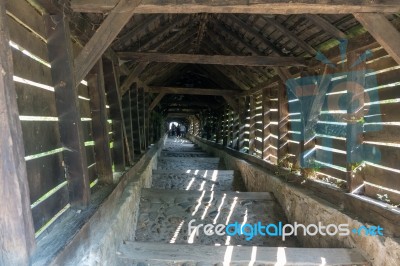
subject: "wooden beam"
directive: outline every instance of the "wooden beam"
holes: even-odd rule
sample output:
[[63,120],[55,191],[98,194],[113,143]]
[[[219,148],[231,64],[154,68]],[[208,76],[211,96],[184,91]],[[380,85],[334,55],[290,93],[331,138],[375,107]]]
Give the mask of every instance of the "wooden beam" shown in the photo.
[[298,58],[290,57],[262,56],[236,56],[214,55],[181,54],[153,53],[127,52],[121,52],[117,54],[121,59],[126,60],[128,59],[133,60],[141,61],[178,63],[193,64],[201,64],[224,65],[230,65],[237,66],[235,65],[252,66],[266,66],[270,67],[279,66],[306,66],[306,60]]
[[140,1],[135,1],[121,0],[111,11],[92,37],[74,61],[76,82],[75,87],[82,81],[109,46],[122,29],[131,18],[136,7]]
[[325,31],[327,33],[333,37],[337,38],[338,39],[345,39],[347,38],[346,34],[333,25],[328,21],[319,15],[315,14],[310,14],[306,15],[306,18],[312,21],[315,26],[319,27]]
[[199,28],[197,34],[196,42],[194,46],[194,50],[196,54],[198,53],[200,48],[200,44],[201,44],[205,34],[206,29],[207,31],[208,14],[205,14],[207,13],[199,15],[201,16],[200,21]]
[[[284,56],[284,53],[279,49],[271,42],[267,39],[258,31],[254,29],[252,25],[250,25],[242,20],[237,16],[232,14],[228,14],[230,15],[226,15],[222,18],[226,17],[232,21],[233,23],[238,25],[243,29],[244,29],[251,34],[256,38],[258,39],[258,41],[262,43],[271,49],[272,53],[280,56]],[[257,53],[260,54],[260,52]]]
[[[400,13],[400,8],[397,0],[387,0],[383,2],[379,2],[367,0],[351,0],[347,1],[337,0],[328,1],[324,0],[271,0],[255,1],[241,0],[237,0],[232,3],[229,1],[224,0],[186,1],[183,5],[180,1],[172,0],[160,0],[156,1],[152,0],[143,0],[140,4],[134,11],[134,13],[148,14],[149,13],[169,13],[173,14],[180,13],[236,13],[259,14],[304,14],[308,13],[321,14],[345,14],[359,12]],[[71,0],[71,8],[76,12],[104,12],[113,8],[119,0]]]
[[61,141],[64,151],[63,153],[67,179],[68,181],[69,199],[72,206],[80,209],[88,206],[90,198],[90,189],[86,150],[80,112],[78,93],[76,86],[73,63],[73,53],[68,18],[62,14],[57,15],[45,16],[45,23],[48,37],[47,44],[53,84],[55,92],[56,106],[58,115]]
[[388,53],[399,65],[400,63],[400,45],[399,47],[400,39],[400,33],[393,25],[384,15],[380,14],[363,14],[357,13],[353,15],[363,26],[375,39]]
[[112,160],[110,147],[109,132],[108,128],[105,87],[102,60],[100,60],[91,71],[88,77],[88,86],[90,98],[90,105],[92,116],[92,133],[95,144],[94,148],[96,164],[96,169],[99,181],[102,183],[113,184]]
[[153,86],[155,87],[149,87],[145,89],[146,92],[155,93],[177,94],[198,95],[209,95],[222,96],[226,95],[231,96],[237,94],[238,94],[238,92],[233,90],[213,89],[203,88],[197,88],[165,87],[157,87]]
[[223,97],[229,106],[237,113],[239,112],[239,105],[233,97],[226,95],[223,96]]
[[149,107],[149,111],[152,111],[158,104],[166,94],[167,93],[159,93],[156,97],[151,103]]
[[313,47],[303,40],[301,39],[288,29],[277,21],[260,15],[259,18],[261,18],[269,24],[277,29],[281,32],[293,42],[297,44],[300,47],[306,52],[310,54],[312,56],[316,56],[317,52]]
[[119,89],[121,97],[128,91],[135,80],[144,69],[148,66],[149,62],[145,62],[140,62],[129,75],[125,80]]
[[25,154],[23,136],[19,116],[15,86],[13,79],[13,69],[12,54],[9,42],[10,38],[7,26],[7,17],[5,7],[5,1],[1,1],[0,4],[0,117],[0,146],[1,150],[0,171],[0,198],[1,206],[0,225],[1,231],[0,244],[1,248],[0,265],[30,265],[30,256],[33,252],[35,245],[35,240],[32,216],[30,205],[30,198],[25,159],[24,158]]

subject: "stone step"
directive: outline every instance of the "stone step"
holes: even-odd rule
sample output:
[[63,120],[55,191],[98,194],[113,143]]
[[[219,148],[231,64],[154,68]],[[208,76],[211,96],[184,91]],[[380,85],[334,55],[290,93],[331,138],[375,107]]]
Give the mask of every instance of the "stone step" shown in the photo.
[[183,152],[176,152],[168,151],[164,151],[162,152],[161,153],[161,157],[189,157],[187,158],[196,157],[211,157],[213,156],[205,152],[189,152],[191,151]]
[[135,240],[140,241],[149,241],[170,243],[173,239],[174,243],[185,244],[190,243],[214,245],[216,244],[223,245],[227,244],[236,245],[284,246],[299,246],[295,238],[289,238],[283,242],[280,237],[267,237],[258,235],[248,241],[244,235],[228,237],[227,235],[220,235],[206,236],[203,231],[198,235],[189,235],[188,224],[192,219],[196,220],[191,224],[194,226],[201,224],[225,224],[238,222],[238,224],[246,223],[253,224],[260,222],[263,224],[280,222],[287,223],[284,213],[272,194],[268,192],[232,192],[210,191],[190,191],[174,190],[152,189],[142,189],[139,214]]
[[153,171],[152,184],[152,188],[163,189],[195,190],[199,190],[200,191],[204,190],[211,191],[209,190],[220,191],[232,191],[234,178],[234,171],[206,170],[173,171],[169,170],[159,170]]
[[158,163],[158,169],[169,170],[196,170],[219,169],[220,165],[220,158],[216,157],[208,157],[186,158],[163,157],[160,157]]
[[185,245],[177,244],[169,244],[142,242],[133,242],[129,241],[121,245],[118,252],[119,261],[121,265],[131,265],[135,264],[154,265],[233,265],[237,266],[252,265],[306,265],[310,266],[317,265],[367,265],[371,264],[355,249],[337,248],[295,248],[273,247],[268,247],[220,246]]

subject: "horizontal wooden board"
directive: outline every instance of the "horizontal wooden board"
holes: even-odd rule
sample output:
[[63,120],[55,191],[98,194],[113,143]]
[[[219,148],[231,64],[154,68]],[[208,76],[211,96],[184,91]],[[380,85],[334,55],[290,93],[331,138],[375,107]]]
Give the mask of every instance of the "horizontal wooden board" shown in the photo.
[[398,147],[388,146],[376,145],[364,144],[364,150],[366,154],[366,156],[365,160],[368,161],[391,168],[397,169],[400,170],[400,148]]
[[319,137],[319,135],[316,139],[316,144],[318,145],[336,149],[344,151],[346,151],[347,147],[346,146],[346,140],[336,139],[329,138],[323,137]]
[[21,121],[24,142],[25,152],[26,156],[33,155],[52,150],[56,149],[61,147],[60,139],[59,128],[58,122],[48,121]]
[[254,142],[255,148],[262,151],[263,149],[263,143],[257,140],[254,140]]
[[[27,56],[18,50],[12,49],[13,53],[12,52],[13,59],[14,71],[14,75],[26,79],[49,86],[52,86],[52,82],[51,69],[46,66]],[[40,87],[36,89],[41,89]]]
[[65,173],[62,164],[63,157],[61,152],[56,154],[50,155],[32,160],[26,161],[28,180],[30,191],[30,198],[32,204],[34,202],[53,188],[65,181]]
[[81,83],[78,87],[78,92],[79,96],[82,96],[86,98],[90,98],[89,93],[88,87],[82,84]]
[[84,141],[91,141],[93,140],[92,131],[92,125],[91,121],[82,121],[82,125],[84,137]]
[[[31,53],[32,54],[48,62],[48,54],[47,47],[44,41],[28,30],[20,24],[10,17],[8,17],[7,20],[8,25],[10,34],[10,38],[12,41]],[[29,43],[26,41],[29,40]]]
[[46,39],[46,34],[44,22],[43,18],[36,9],[32,6],[25,0],[14,0],[8,4],[6,8],[8,13],[12,14],[13,17],[15,17],[25,25],[27,26],[36,33]]
[[383,142],[394,143],[400,143],[400,126],[392,125],[385,125],[380,128],[381,130],[376,131],[377,127],[374,125],[365,125],[364,128],[364,140],[367,141]]
[[300,145],[296,143],[290,142],[288,144],[289,153],[293,154],[297,156],[299,156],[300,152]]
[[341,137],[346,137],[346,126],[344,125],[329,124],[325,124],[319,123],[316,127],[316,133],[325,135]]
[[37,231],[50,220],[60,211],[68,204],[69,199],[67,186],[65,186],[36,207],[32,209],[32,215],[34,223],[34,227],[35,231]]
[[91,118],[91,112],[90,105],[89,101],[83,100],[84,99],[79,99],[79,105],[81,118]]
[[24,116],[32,116],[53,117],[57,117],[57,113],[55,101],[55,97],[54,92],[49,91],[36,88],[32,86],[25,84],[16,82],[15,85],[17,96],[17,100],[19,115]]
[[396,190],[400,190],[400,174],[398,173],[370,165],[366,165],[363,169],[363,174],[364,180],[373,184],[377,185]]
[[398,110],[400,110],[400,102],[398,103],[392,103],[382,104],[376,107],[380,109],[375,113],[378,114],[373,116],[367,117],[365,117],[365,122],[367,123],[376,122],[374,123],[389,122],[400,122],[400,116]]
[[332,176],[336,178],[341,179],[346,181],[347,175],[347,173],[334,168],[326,167],[322,167],[317,171],[331,176]]
[[398,65],[395,60],[390,57],[382,57],[372,62],[368,63],[367,65],[367,69],[369,70],[378,71],[384,69],[385,69],[396,66]]
[[380,188],[373,186],[372,186],[367,183],[366,185],[365,183],[365,195],[375,199],[377,199],[389,204],[396,205],[400,204],[400,187],[399,189],[399,193],[392,192],[391,190],[383,189],[385,188]]
[[346,167],[347,164],[346,159],[346,154],[344,154],[328,151],[320,149],[317,149],[316,152],[316,160],[321,161],[326,163],[335,165],[343,167]]

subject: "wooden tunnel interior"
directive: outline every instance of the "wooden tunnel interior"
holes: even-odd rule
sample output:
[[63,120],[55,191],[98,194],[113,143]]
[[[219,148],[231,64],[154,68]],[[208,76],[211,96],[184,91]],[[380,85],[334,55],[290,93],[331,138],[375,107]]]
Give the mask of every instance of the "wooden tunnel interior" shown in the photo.
[[[135,165],[148,148],[164,136],[171,121],[186,125],[190,135],[249,155],[275,169],[285,169],[292,173],[293,182],[313,181],[314,187],[321,183],[343,194],[356,194],[364,211],[374,210],[370,221],[378,223],[383,219],[393,225],[393,234],[398,236],[400,193],[400,141],[399,137],[400,79],[400,5],[397,0],[376,1],[358,0],[339,1],[305,0],[224,1],[98,0],[12,0],[0,2],[0,122],[1,156],[0,168],[1,238],[4,256],[0,256],[0,264],[28,262],[35,247],[36,239],[67,207],[85,211],[98,184],[116,185],[119,174]],[[344,76],[352,79],[351,86],[343,87],[340,83]],[[295,104],[302,101],[302,108]]]

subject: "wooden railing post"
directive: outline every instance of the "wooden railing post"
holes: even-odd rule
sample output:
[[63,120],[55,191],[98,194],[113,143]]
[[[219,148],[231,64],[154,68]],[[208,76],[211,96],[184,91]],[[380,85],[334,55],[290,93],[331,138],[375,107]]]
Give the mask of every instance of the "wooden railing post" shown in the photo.
[[46,15],[45,18],[46,29],[48,38],[47,44],[48,48],[49,59],[51,63],[51,73],[54,86],[57,112],[58,113],[61,142],[65,149],[63,153],[69,192],[69,199],[72,207],[79,208],[84,208],[88,206],[90,198],[90,187],[86,151],[80,113],[78,91],[75,86],[76,82],[74,74],[74,60],[68,18],[61,13],[56,15]]
[[95,144],[94,148],[95,152],[96,168],[99,182],[108,184],[113,183],[112,162],[108,129],[105,87],[104,81],[103,64],[101,59],[90,72],[87,79],[90,98],[90,105],[92,116],[92,133]]
[[5,7],[5,1],[1,1],[0,4],[0,110],[0,146],[1,150],[0,169],[0,200],[1,206],[0,225],[1,231],[0,244],[1,250],[0,261],[0,265],[30,265],[30,256],[35,246],[35,240],[33,223],[30,205],[30,196],[26,169],[24,144],[18,110],[16,93],[13,78],[13,69],[12,56],[9,44],[9,34],[7,26],[7,17]]
[[113,148],[112,152],[113,158],[114,170],[118,172],[125,170],[125,150],[123,128],[123,120],[121,110],[121,105],[118,87],[119,85],[119,77],[116,72],[115,68],[112,62],[107,60],[103,60],[103,65],[105,81],[105,87],[107,95],[109,106],[110,117],[112,121],[113,139]]

